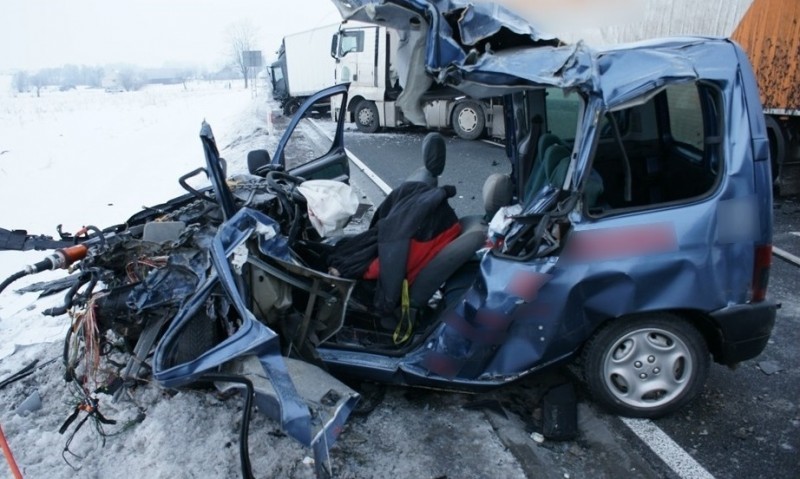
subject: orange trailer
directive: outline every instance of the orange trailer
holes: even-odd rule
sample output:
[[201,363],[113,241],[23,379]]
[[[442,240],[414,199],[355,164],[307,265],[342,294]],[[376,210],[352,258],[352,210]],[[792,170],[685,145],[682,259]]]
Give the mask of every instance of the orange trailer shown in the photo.
[[745,49],[753,66],[758,82],[770,137],[773,160],[773,174],[779,187],[786,192],[797,192],[800,187],[800,179],[795,167],[800,165],[800,0],[754,0],[750,7],[732,34],[732,38]]

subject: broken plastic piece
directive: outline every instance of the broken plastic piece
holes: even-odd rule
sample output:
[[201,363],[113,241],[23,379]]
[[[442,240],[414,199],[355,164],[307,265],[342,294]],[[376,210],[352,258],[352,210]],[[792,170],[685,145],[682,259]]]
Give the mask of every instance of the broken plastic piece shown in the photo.
[[573,385],[570,383],[566,383],[554,387],[546,393],[543,399],[543,434],[547,439],[556,440],[569,440],[574,439],[577,435],[578,430],[577,423],[577,400]]

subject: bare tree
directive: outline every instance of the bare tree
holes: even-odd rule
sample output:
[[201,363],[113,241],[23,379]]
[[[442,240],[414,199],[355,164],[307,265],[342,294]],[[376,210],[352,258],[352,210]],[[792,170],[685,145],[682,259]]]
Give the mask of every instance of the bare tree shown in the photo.
[[122,68],[118,73],[118,77],[119,85],[127,91],[136,91],[140,89],[145,85],[146,81],[144,73],[132,67]]
[[256,44],[256,39],[258,31],[256,27],[248,21],[243,21],[230,26],[228,30],[230,45],[230,53],[232,62],[241,73],[244,79],[244,86],[248,89],[249,81],[249,68],[244,56],[244,52],[253,50]]
[[27,91],[29,87],[30,81],[30,77],[28,73],[24,71],[19,71],[13,74],[12,80],[13,88],[19,93],[23,93]]
[[47,70],[42,70],[30,77],[30,83],[35,89],[37,97],[40,97],[40,92],[43,87],[51,83],[51,72]]
[[93,67],[82,65],[80,68],[81,79],[81,83],[87,85],[91,87],[102,87],[102,80],[104,76],[104,70],[100,67]]

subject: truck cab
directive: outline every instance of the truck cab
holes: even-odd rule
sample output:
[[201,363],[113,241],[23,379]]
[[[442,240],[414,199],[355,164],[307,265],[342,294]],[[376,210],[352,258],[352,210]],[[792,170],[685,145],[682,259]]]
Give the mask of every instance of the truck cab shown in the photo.
[[[351,100],[344,107],[348,112],[349,121],[354,122],[361,132],[373,133],[383,127],[392,128],[409,125],[418,125],[433,129],[452,129],[460,138],[472,140],[487,136],[502,137],[505,133],[503,118],[502,99],[496,97],[479,100],[471,98],[456,90],[435,83],[419,69],[409,68],[412,63],[420,61],[411,57],[424,39],[424,35],[419,28],[412,27],[405,31],[354,21],[343,22],[331,42],[331,55],[336,61],[336,82],[350,84]],[[341,105],[333,105],[332,114],[334,119]]]
[[288,97],[288,92],[285,75],[285,63],[280,55],[278,60],[269,66],[269,74],[271,82],[273,98],[283,104]]

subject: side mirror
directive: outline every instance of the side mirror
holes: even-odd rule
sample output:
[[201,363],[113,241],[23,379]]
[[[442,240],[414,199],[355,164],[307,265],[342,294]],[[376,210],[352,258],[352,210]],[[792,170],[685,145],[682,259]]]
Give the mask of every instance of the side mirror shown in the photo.
[[257,150],[253,150],[248,153],[247,158],[248,169],[249,173],[253,175],[264,176],[267,171],[268,166],[271,164],[271,159],[268,151],[261,149]]
[[338,54],[337,56],[339,34],[337,33],[332,36],[331,43],[330,55],[338,61]]

